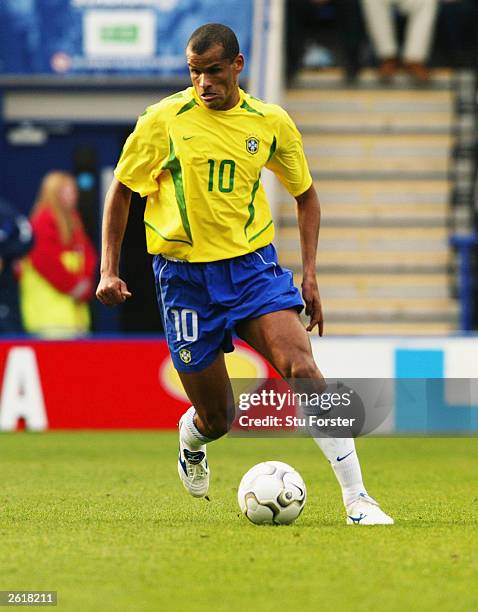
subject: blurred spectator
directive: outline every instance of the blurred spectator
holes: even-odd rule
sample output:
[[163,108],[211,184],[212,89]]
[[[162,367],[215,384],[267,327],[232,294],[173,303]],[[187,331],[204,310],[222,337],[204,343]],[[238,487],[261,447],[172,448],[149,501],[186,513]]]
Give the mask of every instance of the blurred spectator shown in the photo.
[[301,65],[305,47],[305,33],[307,16],[308,0],[287,0],[286,5],[285,26],[286,24],[286,45],[287,49],[286,58],[286,79],[290,82]]
[[379,76],[384,81],[389,81],[399,69],[400,65],[398,46],[395,28],[395,8],[407,17],[404,45],[402,55],[402,66],[418,83],[426,83],[430,77],[429,71],[425,65],[430,50],[438,4],[438,0],[362,0],[365,20],[378,57],[380,61]]
[[350,82],[355,80],[362,66],[362,44],[365,38],[364,26],[360,0],[335,0],[337,15],[339,22],[339,30],[342,46],[344,53],[344,71],[346,80]]
[[33,243],[31,226],[28,220],[17,212],[8,204],[0,199],[0,334],[17,334],[23,331],[19,309],[18,286],[15,274],[15,264],[18,259],[26,255],[31,248]]
[[287,70],[287,75],[289,82],[301,65],[310,68],[324,68],[338,63],[343,66],[346,81],[355,81],[361,66],[362,49],[365,36],[360,0],[288,0],[286,6]]
[[25,330],[31,333],[50,336],[72,336],[86,333],[90,328],[90,315],[88,302],[93,294],[97,256],[94,248],[86,234],[80,217],[77,211],[78,191],[73,176],[62,172],[50,172],[43,180],[37,200],[32,211],[31,220],[35,241],[35,245],[29,256],[22,263],[22,271],[20,280],[21,296],[21,306]]

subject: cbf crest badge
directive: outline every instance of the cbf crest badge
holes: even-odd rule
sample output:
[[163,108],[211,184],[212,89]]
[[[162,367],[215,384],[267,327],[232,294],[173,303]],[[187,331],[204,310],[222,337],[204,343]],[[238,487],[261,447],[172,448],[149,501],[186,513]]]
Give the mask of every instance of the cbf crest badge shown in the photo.
[[254,136],[251,136],[246,139],[246,148],[248,152],[252,155],[254,155],[258,152],[259,148],[259,144],[260,142],[258,138]]
[[190,363],[192,358],[191,353],[188,349],[184,349],[184,348],[179,351],[180,360],[181,359],[185,364],[189,364]]

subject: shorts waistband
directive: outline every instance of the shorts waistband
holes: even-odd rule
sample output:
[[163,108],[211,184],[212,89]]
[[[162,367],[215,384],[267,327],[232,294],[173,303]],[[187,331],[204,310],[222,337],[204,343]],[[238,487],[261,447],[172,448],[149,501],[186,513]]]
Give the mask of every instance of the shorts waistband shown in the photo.
[[176,258],[169,255],[159,254],[165,260],[177,263],[189,263],[193,265],[204,265],[220,263],[228,262],[242,258],[253,254],[254,253],[259,253],[270,247],[274,248],[273,244],[271,243],[260,248],[250,252],[230,258],[221,260],[216,260],[201,262],[190,262],[186,260]]
[[187,260],[183,260],[179,259],[169,256],[161,254],[161,257],[166,260],[179,263],[187,263]]

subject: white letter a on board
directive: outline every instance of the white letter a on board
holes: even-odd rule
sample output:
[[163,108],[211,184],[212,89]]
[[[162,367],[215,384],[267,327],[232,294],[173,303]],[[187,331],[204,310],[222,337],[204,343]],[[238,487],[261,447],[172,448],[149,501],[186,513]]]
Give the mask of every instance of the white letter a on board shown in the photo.
[[18,418],[23,418],[27,429],[39,431],[46,429],[48,425],[38,367],[34,350],[30,347],[15,347],[10,350],[6,362],[2,391],[0,399],[0,431],[12,431],[17,429]]

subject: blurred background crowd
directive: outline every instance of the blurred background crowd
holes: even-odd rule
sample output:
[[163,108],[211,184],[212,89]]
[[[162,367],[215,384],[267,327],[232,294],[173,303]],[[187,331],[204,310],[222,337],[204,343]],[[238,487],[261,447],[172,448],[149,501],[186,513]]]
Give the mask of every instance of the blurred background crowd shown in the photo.
[[401,69],[407,72],[418,83],[425,83],[431,78],[427,66],[476,67],[476,55],[478,47],[478,4],[473,0],[287,0],[287,73],[290,79],[300,67],[325,68],[338,65],[343,68],[346,79],[353,83],[362,68],[376,66],[383,81],[389,80]]

